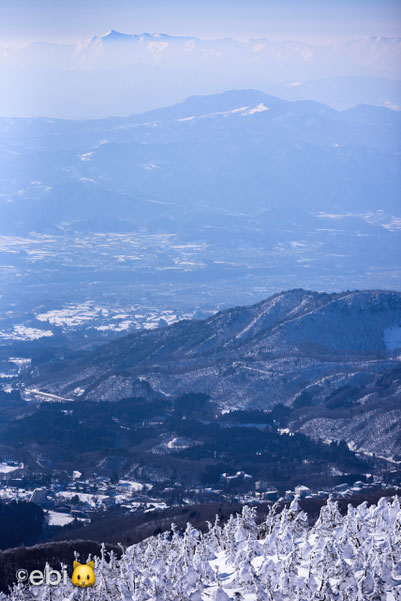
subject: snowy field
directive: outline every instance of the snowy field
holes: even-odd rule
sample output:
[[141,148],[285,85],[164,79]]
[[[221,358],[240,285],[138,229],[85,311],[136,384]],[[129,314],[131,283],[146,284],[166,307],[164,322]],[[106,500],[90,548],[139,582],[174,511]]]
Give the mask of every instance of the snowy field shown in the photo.
[[5,462],[0,462],[0,473],[7,474],[22,468],[24,467],[24,464],[19,464],[17,465],[13,464],[9,464]]
[[342,518],[335,503],[330,500],[323,506],[319,518],[313,527],[308,526],[306,514],[298,510],[296,502],[276,516],[274,507],[262,525],[256,525],[253,510],[245,506],[241,516],[233,517],[222,527],[217,520],[204,535],[188,524],[185,533],[178,533],[173,525],[172,531],[146,540],[127,549],[120,560],[105,555],[95,559],[96,585],[85,590],[75,588],[70,584],[47,590],[43,587],[16,587],[10,596],[0,595],[0,600],[27,601],[50,599],[54,601],[71,601],[80,599],[102,601],[363,601],[401,601],[401,518],[400,499],[382,499],[376,505],[369,507],[364,503],[355,509],[349,506],[347,514]]
[[74,517],[73,517],[69,514],[60,512],[52,511],[48,511],[47,518],[48,516],[48,524],[51,526],[64,526],[74,521]]
[[12,332],[0,332],[0,339],[9,340],[27,341],[31,341],[53,336],[53,332],[50,330],[45,330],[36,328],[28,327],[22,324],[14,325]]

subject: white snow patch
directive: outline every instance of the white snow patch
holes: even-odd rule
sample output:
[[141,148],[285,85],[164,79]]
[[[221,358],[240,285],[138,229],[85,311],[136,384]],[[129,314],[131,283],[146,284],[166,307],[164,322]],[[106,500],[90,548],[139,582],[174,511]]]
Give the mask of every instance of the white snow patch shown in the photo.
[[74,521],[74,516],[73,518],[70,514],[53,511],[49,510],[47,514],[48,520],[48,524],[51,526],[64,526]]
[[83,393],[84,395],[85,389],[81,387],[77,387],[73,390],[73,394],[77,396],[82,396]]
[[270,110],[270,108],[265,106],[263,103],[259,103],[257,106],[244,111],[242,113],[243,116],[246,116]]
[[11,357],[7,360],[11,363],[15,363],[14,364],[21,368],[24,367],[28,366],[31,364],[31,360],[30,358],[12,357]]
[[104,315],[107,310],[101,307],[97,306],[91,301],[87,301],[87,302],[76,305],[71,304],[61,309],[52,310],[36,315],[36,319],[43,322],[46,321],[51,324],[57,326],[65,326],[72,327],[80,325],[97,317],[101,314]]
[[115,332],[121,331],[128,330],[130,327],[134,322],[130,320],[126,320],[119,323],[113,323],[96,327],[95,329],[99,331],[117,331]]
[[12,464],[8,464],[7,462],[1,462],[0,465],[0,473],[7,474],[22,468],[24,467],[24,463],[16,465]]
[[45,337],[49,337],[53,336],[53,332],[49,330],[43,330],[26,326],[22,325],[15,325],[12,333],[4,332],[0,332],[0,339],[8,339],[24,341],[30,341],[39,339]]
[[82,161],[92,161],[93,151],[85,153],[84,153],[80,155],[81,162]]

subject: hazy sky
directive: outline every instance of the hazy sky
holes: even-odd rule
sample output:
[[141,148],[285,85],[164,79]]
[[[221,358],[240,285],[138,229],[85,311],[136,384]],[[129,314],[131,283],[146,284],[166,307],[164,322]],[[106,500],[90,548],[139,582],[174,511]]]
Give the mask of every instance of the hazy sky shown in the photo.
[[322,38],[349,38],[370,35],[401,36],[401,2],[397,0],[0,0],[0,46],[20,46],[32,41],[77,41],[92,35],[114,29],[127,33],[160,32],[182,35],[196,35],[200,37],[219,37],[230,36],[241,38],[265,36],[273,39],[322,40]]

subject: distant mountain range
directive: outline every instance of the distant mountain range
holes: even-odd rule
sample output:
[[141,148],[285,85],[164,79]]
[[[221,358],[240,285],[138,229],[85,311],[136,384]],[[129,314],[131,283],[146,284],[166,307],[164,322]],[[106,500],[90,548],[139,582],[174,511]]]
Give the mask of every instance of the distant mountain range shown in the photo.
[[240,41],[230,38],[205,40],[193,36],[181,37],[155,33],[127,34],[112,30],[104,35],[95,35],[75,45],[36,42],[21,49],[0,49],[0,74],[8,91],[0,100],[0,114],[11,116],[24,116],[43,115],[54,117],[92,118],[114,114],[122,115],[172,103],[194,94],[210,94],[233,88],[255,88],[293,100],[306,98],[327,102],[335,108],[346,108],[358,103],[385,105],[396,108],[401,106],[401,90],[399,68],[401,57],[401,39],[371,36],[360,39],[317,45],[294,41],[274,41],[264,38]]
[[[186,67],[189,61],[192,68],[206,68],[212,62],[218,62],[221,66],[241,69],[246,65],[257,72],[263,62],[273,74],[278,75],[280,68],[298,68],[300,73],[312,73],[318,61],[323,62],[326,69],[329,63],[335,68],[331,75],[354,74],[358,64],[359,74],[370,75],[378,75],[377,71],[390,75],[398,73],[393,62],[401,57],[401,39],[371,36],[360,39],[324,46],[292,41],[275,42],[265,38],[253,39],[243,43],[231,38],[206,40],[191,36],[173,36],[160,33],[131,35],[112,30],[104,35],[95,35],[79,45],[70,59],[76,67],[85,68],[122,66],[122,64],[145,63],[168,65],[176,69]],[[352,63],[343,64],[346,56]]]
[[69,121],[45,119],[0,119],[2,169],[0,173],[2,222],[0,228],[5,232],[32,231],[82,220],[119,217],[142,227],[153,221],[174,220],[176,224],[198,211],[215,213],[216,209],[254,214],[267,209],[288,207],[331,212],[367,211],[380,209],[394,214],[399,208],[399,164],[401,113],[382,108],[363,105],[341,112],[312,101],[288,102],[255,90],[236,90],[216,95],[192,97],[180,104],[129,117],[84,121]]
[[188,392],[208,393],[220,410],[241,409],[270,409],[279,402],[291,408],[290,426],[321,438],[345,439],[359,448],[389,456],[400,455],[401,411],[399,400],[401,385],[401,293],[375,290],[326,294],[297,289],[277,294],[259,304],[222,311],[205,320],[182,321],[170,326],[127,336],[100,348],[78,361],[43,364],[27,383],[28,388],[72,399],[110,401],[137,396],[148,398],[169,398]]

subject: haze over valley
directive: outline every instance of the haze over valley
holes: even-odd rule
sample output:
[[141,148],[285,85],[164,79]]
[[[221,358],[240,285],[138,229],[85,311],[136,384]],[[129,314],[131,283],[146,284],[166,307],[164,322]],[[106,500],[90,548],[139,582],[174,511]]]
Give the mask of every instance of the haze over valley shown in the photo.
[[46,338],[57,346],[73,338],[77,346],[77,332],[85,336],[82,345],[97,344],[115,334],[193,316],[205,316],[221,308],[258,301],[277,291],[296,287],[330,291],[363,288],[400,288],[399,259],[401,216],[399,208],[399,167],[400,113],[386,108],[361,106],[341,112],[313,102],[289,102],[252,90],[239,90],[211,96],[193,97],[177,105],[132,117],[79,122],[43,119],[3,119],[0,124],[3,135],[0,257],[3,265],[0,335],[5,344]]

